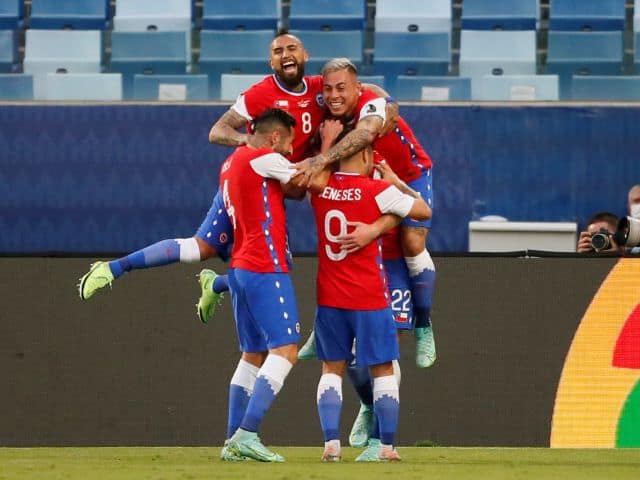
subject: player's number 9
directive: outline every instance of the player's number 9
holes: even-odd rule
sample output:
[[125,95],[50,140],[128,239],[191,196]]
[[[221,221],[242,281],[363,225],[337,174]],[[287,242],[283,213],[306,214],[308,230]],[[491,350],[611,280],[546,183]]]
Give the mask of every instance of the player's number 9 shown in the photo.
[[228,180],[225,180],[223,187],[223,200],[228,217],[230,218],[235,231],[236,227],[235,209],[231,203],[230,198],[228,190]]
[[[327,212],[324,219],[324,230],[327,241],[333,243],[338,243],[338,237],[341,236],[346,235],[347,231],[347,220],[343,212],[333,209]],[[338,244],[338,253],[334,252],[331,246],[327,244],[325,247],[325,252],[328,258],[334,261],[339,261],[343,259],[347,256],[347,252],[341,249]],[[331,231],[331,221],[334,219],[338,220],[339,230],[337,235],[334,235]]]

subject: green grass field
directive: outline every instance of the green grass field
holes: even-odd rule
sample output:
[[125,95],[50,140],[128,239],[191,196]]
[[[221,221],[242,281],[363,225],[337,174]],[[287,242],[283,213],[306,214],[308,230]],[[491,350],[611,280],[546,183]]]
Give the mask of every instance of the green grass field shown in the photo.
[[343,463],[325,464],[318,462],[322,449],[311,447],[290,447],[273,449],[286,456],[287,461],[282,464],[268,464],[253,462],[232,464],[219,461],[219,448],[197,448],[115,447],[108,448],[0,448],[0,480],[28,480],[59,479],[80,480],[123,479],[137,480],[244,479],[253,480],[274,479],[281,480],[320,479],[375,480],[381,478],[392,480],[409,479],[432,480],[441,479],[472,480],[531,479],[577,480],[592,479],[604,480],[640,479],[640,449],[608,450],[574,450],[479,448],[399,448],[404,461],[392,464],[363,464],[352,461],[359,451],[349,448],[343,450]]

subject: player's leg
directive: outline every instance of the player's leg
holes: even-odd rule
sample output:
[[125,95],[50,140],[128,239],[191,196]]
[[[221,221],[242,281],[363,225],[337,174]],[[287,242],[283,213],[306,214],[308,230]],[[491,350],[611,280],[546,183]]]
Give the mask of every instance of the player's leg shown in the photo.
[[321,461],[339,461],[341,457],[340,433],[339,429],[343,395],[342,394],[342,379],[347,362],[352,359],[352,348],[354,337],[354,332],[351,319],[351,312],[345,310],[322,306],[318,306],[315,322],[315,327],[318,356],[323,362],[322,375],[318,384],[317,395],[317,407],[324,438],[324,449]]
[[373,385],[368,366],[361,366],[352,363],[347,366],[347,374],[360,400],[360,408],[352,427],[349,436],[349,444],[353,447],[363,447],[367,445],[374,423],[373,400]]
[[[434,263],[426,247],[431,220],[424,222],[418,222],[411,219],[405,219],[402,224],[400,233],[401,237],[401,246],[409,272],[415,319],[416,357],[416,363],[418,367],[425,368],[433,365],[436,359],[436,352],[430,315],[436,275]],[[433,195],[431,171],[427,170],[422,176],[408,184],[421,194],[429,206],[433,208]]]
[[298,355],[298,360],[305,360],[317,358],[317,354],[314,331],[312,330],[309,336],[303,345],[299,350]]
[[241,285],[245,285],[244,293],[249,311],[255,326],[261,333],[266,342],[269,352],[263,364],[256,375],[256,381],[243,418],[239,427],[229,441],[229,448],[242,455],[262,461],[275,462],[285,461],[283,457],[267,449],[259,439],[258,432],[261,422],[283,386],[286,378],[297,359],[297,343],[299,339],[299,326],[297,306],[292,283],[288,274],[258,274],[239,269],[232,269],[234,281]]

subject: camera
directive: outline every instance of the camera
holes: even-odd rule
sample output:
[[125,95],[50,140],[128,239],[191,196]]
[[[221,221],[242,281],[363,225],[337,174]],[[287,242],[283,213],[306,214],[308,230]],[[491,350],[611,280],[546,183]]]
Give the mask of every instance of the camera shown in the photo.
[[619,220],[614,238],[617,244],[622,246],[633,247],[640,245],[640,220],[632,217],[624,217]]
[[596,252],[609,249],[611,246],[611,235],[606,228],[601,228],[598,232],[594,232],[591,236],[590,240],[591,246]]

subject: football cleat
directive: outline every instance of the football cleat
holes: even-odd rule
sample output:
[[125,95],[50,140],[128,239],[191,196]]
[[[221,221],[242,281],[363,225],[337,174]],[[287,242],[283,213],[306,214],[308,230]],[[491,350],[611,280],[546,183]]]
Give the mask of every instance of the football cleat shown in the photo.
[[249,458],[264,462],[284,462],[285,460],[283,456],[271,451],[264,446],[255,432],[249,432],[239,429],[238,429],[230,439],[227,446],[235,455]]
[[332,445],[326,446],[322,455],[321,460],[323,462],[337,462],[341,461],[341,449]]
[[367,446],[363,452],[354,460],[357,462],[379,462],[380,460],[379,456],[381,448],[381,444],[379,439],[374,438],[370,438]]
[[304,360],[313,359],[317,357],[317,354],[315,340],[315,334],[313,330],[304,345],[300,349],[298,353],[298,360]]
[[198,316],[202,323],[207,323],[213,316],[224,295],[223,293],[217,293],[213,291],[212,286],[218,274],[212,270],[204,269],[198,274],[201,291],[201,295],[196,306]]
[[424,327],[416,328],[414,332],[416,343],[416,365],[420,368],[427,368],[431,366],[435,363],[437,357],[434,336],[432,326]]
[[224,445],[221,451],[220,457],[222,461],[228,461],[233,462],[242,461],[246,461],[250,460],[249,458],[241,455],[236,454],[235,451],[231,450],[228,446],[229,440],[225,440]]
[[92,264],[88,273],[81,277],[78,286],[79,295],[81,299],[86,300],[92,296],[100,289],[108,285],[111,286],[114,279],[114,277],[110,269],[108,262],[99,261]]
[[396,449],[390,446],[381,446],[378,457],[379,457],[379,461],[385,462],[392,461],[400,461],[401,459]]
[[352,427],[349,437],[349,442],[352,447],[365,447],[368,443],[370,433],[373,427],[374,417],[373,407],[361,403],[360,409]]

